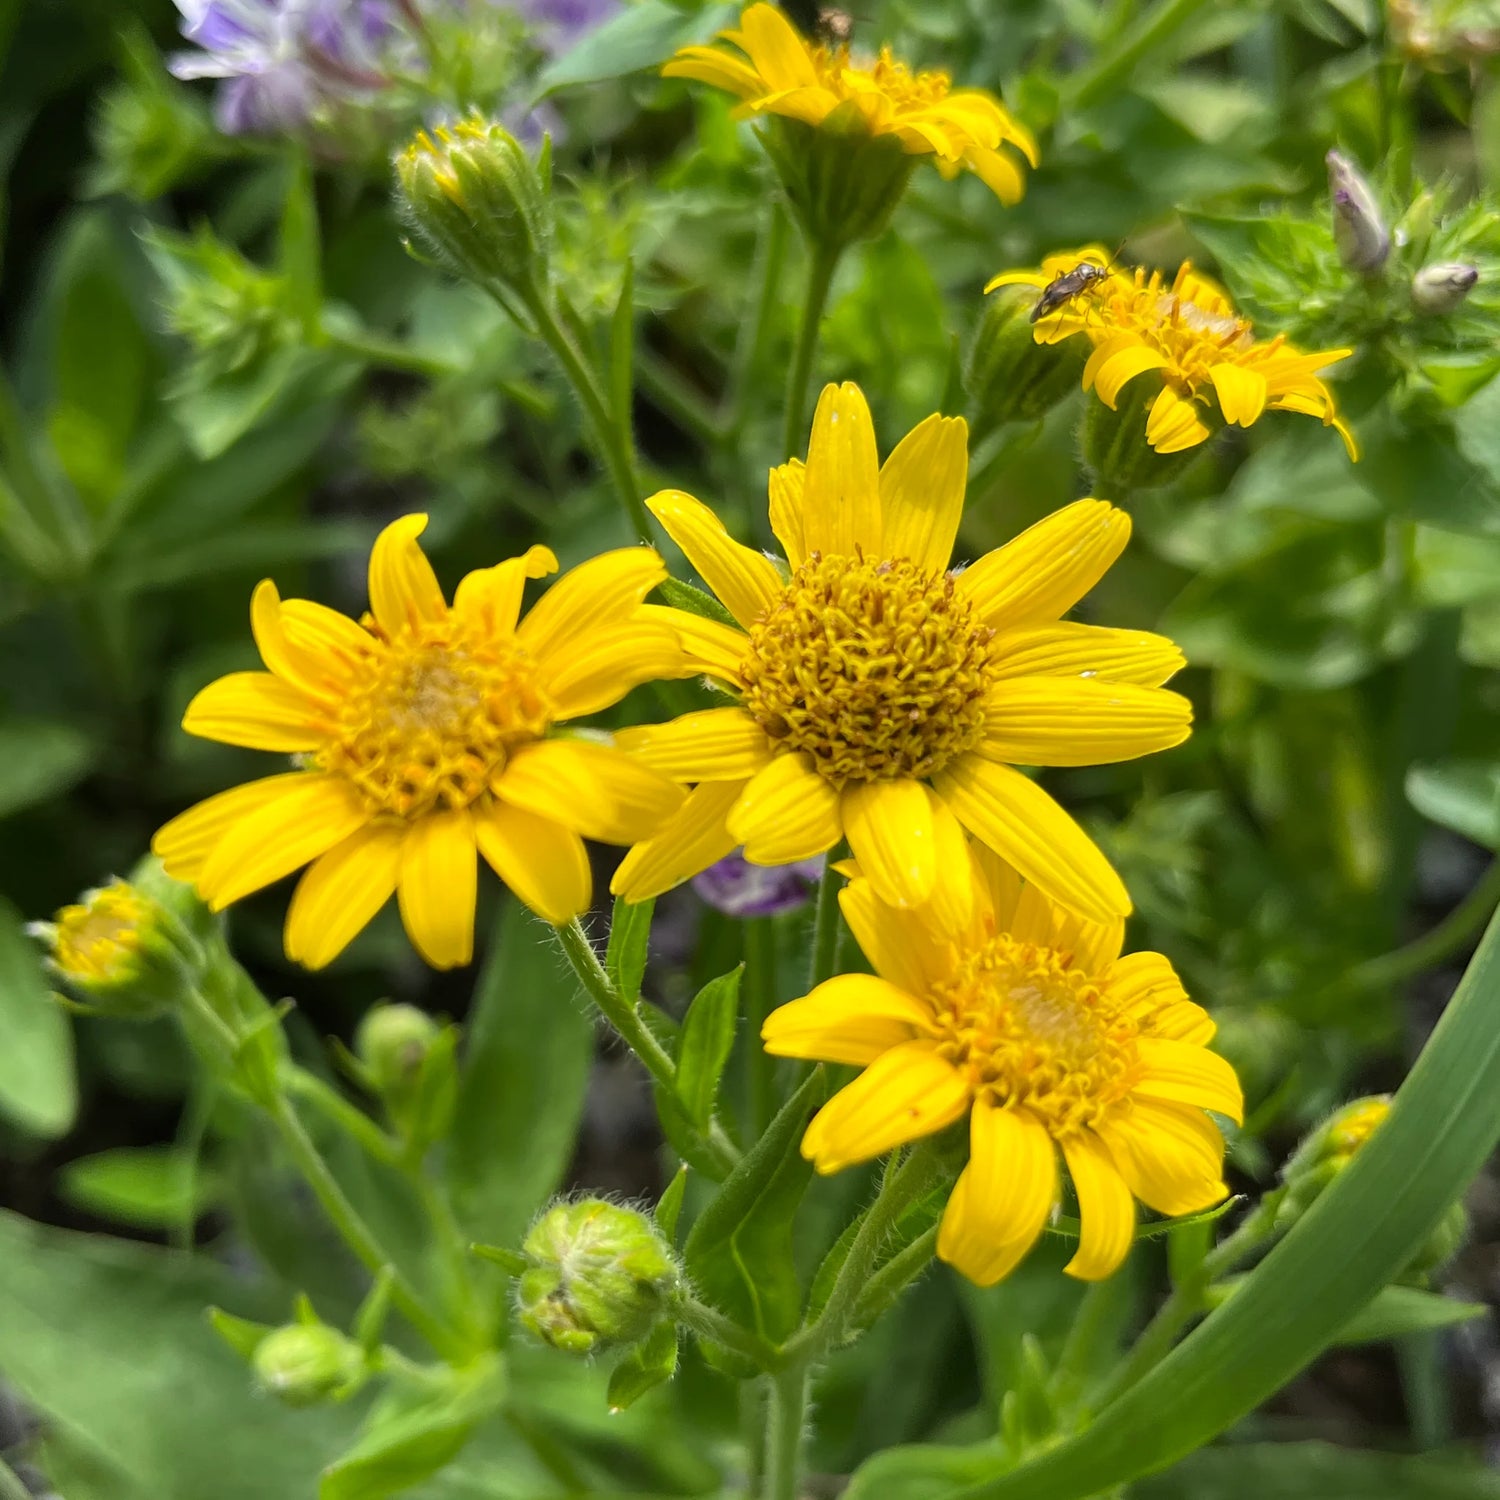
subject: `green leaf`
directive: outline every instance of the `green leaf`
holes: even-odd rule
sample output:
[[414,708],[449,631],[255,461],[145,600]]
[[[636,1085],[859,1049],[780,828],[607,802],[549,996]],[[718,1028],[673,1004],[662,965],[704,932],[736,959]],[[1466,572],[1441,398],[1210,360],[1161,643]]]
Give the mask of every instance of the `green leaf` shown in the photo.
[[1387,1120],[1225,1306],[1215,1311],[1165,1359],[1097,1416],[1090,1428],[1003,1475],[958,1492],[967,1500],[1078,1500],[1166,1468],[1205,1444],[1256,1408],[1335,1341],[1358,1313],[1409,1264],[1500,1140],[1500,1094],[1492,1085],[1500,1060],[1500,921],[1493,922],[1444,1015],[1399,1091]]
[[690,1119],[674,1095],[658,1085],[653,1087],[653,1097],[660,1126],[667,1142],[683,1161],[713,1180],[722,1176],[722,1170],[711,1152],[707,1149],[701,1132]]
[[18,912],[0,898],[0,1032],[5,1042],[0,1048],[0,1113],[28,1133],[48,1138],[62,1137],[71,1127],[78,1111],[71,1024],[64,1010],[53,999],[35,946],[24,934]]
[[665,1321],[656,1326],[639,1345],[628,1351],[615,1367],[609,1382],[607,1398],[610,1411],[616,1413],[624,1411],[652,1389],[673,1377],[677,1369],[679,1344],[675,1322]]
[[572,1155],[594,1048],[592,1027],[549,931],[517,901],[506,902],[466,1023],[467,1037],[449,1153],[450,1182],[461,1221],[473,1237],[502,1244],[515,1243],[535,1212],[560,1185]]
[[1416,810],[1430,820],[1492,850],[1500,850],[1500,764],[1492,761],[1449,761],[1412,767],[1407,774],[1405,786],[1408,799]]
[[743,963],[734,970],[707,983],[693,999],[686,1014],[678,1054],[678,1090],[690,1119],[701,1128],[706,1128],[712,1116],[719,1084],[733,1045],[738,1015],[739,988],[744,969]]
[[653,1214],[659,1228],[669,1242],[675,1243],[677,1227],[685,1195],[689,1168],[684,1164],[677,1171],[659,1199]]
[[319,218],[311,164],[305,152],[297,151],[292,155],[286,197],[281,220],[278,247],[279,269],[286,282],[288,310],[294,313],[309,332],[316,327],[323,301]]
[[1337,1341],[1341,1346],[1389,1340],[1407,1334],[1451,1327],[1488,1314],[1487,1304],[1462,1301],[1412,1287],[1396,1285],[1385,1288],[1340,1331]]
[[729,612],[714,596],[695,586],[670,577],[661,582],[659,589],[666,602],[673,607],[698,616],[733,626],[735,622]]
[[67,724],[48,720],[11,719],[0,722],[0,818],[65,792],[91,770],[98,749],[86,734]]
[[59,1189],[63,1197],[75,1206],[93,1214],[143,1229],[166,1229],[193,1222],[217,1202],[217,1182],[186,1154],[172,1147],[115,1148],[67,1162],[59,1175]]
[[213,1305],[206,1310],[210,1324],[222,1339],[244,1359],[251,1359],[268,1334],[272,1332],[276,1326],[239,1317]]
[[654,899],[637,903],[629,903],[618,897],[614,901],[605,960],[605,968],[611,983],[632,1005],[639,1000],[648,954],[650,929],[655,903]]
[[801,1298],[792,1245],[793,1220],[812,1170],[799,1154],[798,1143],[809,1118],[827,1095],[825,1071],[819,1066],[771,1122],[765,1134],[743,1158],[696,1221],[684,1247],[684,1264],[700,1294],[710,1303],[773,1341],[783,1339],[797,1323]]
[[662,0],[645,0],[622,11],[610,21],[586,34],[575,47],[550,63],[537,78],[537,101],[560,88],[623,77],[662,63],[680,46],[705,41],[737,19],[740,9],[734,4],[716,4],[692,14]]

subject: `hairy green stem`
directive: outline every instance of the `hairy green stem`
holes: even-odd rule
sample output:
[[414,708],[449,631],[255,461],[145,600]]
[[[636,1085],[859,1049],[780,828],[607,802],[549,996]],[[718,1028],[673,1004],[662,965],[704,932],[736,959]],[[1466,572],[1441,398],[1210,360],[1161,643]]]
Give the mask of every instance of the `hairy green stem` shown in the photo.
[[834,869],[834,852],[830,849],[816,894],[810,968],[808,984],[810,990],[833,976],[836,966],[840,924],[838,897],[840,877]]
[[815,244],[810,247],[807,282],[795,349],[788,377],[781,458],[788,459],[801,455],[805,428],[808,391],[823,314],[832,280],[843,253],[843,247]]
[[729,384],[728,414],[723,435],[727,446],[735,442],[743,430],[749,407],[749,397],[769,334],[772,316],[777,304],[776,292],[780,284],[789,234],[789,220],[780,203],[773,199],[768,220],[757,256],[759,273],[755,298],[740,328],[734,353]]
[[935,1254],[940,1225],[935,1224],[893,1256],[867,1279],[855,1308],[852,1320],[854,1326],[864,1327],[894,1301],[898,1294],[928,1269]]
[[689,1293],[684,1293],[674,1305],[673,1310],[677,1319],[697,1336],[718,1344],[746,1358],[763,1370],[771,1370],[778,1365],[778,1352],[772,1345],[724,1314],[702,1302]]
[[778,1000],[777,941],[774,918],[762,917],[747,920],[744,925],[746,1025],[745,1050],[747,1097],[748,1139],[759,1139],[775,1112],[775,1061],[765,1050],[760,1041],[762,1025]]
[[786,1368],[771,1378],[767,1415],[766,1462],[762,1491],[763,1500],[799,1500],[802,1450],[810,1383],[808,1367],[804,1361]]

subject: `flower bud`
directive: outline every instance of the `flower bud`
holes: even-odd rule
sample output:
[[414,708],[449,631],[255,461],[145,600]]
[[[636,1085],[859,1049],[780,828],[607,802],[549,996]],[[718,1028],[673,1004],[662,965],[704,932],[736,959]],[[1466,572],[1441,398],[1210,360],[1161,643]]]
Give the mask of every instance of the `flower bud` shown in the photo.
[[1278,1229],[1286,1229],[1304,1214],[1359,1150],[1388,1115],[1391,1101],[1387,1094],[1356,1100],[1338,1110],[1307,1136],[1281,1172],[1286,1191],[1275,1215]]
[[405,1004],[375,1006],[362,1019],[355,1036],[354,1054],[368,1071],[374,1087],[384,1098],[407,1098],[415,1089],[426,1061],[441,1030],[437,1022],[417,1007]]
[[[1095,395],[1088,400],[1082,424],[1082,456],[1092,476],[1091,494],[1123,504],[1136,492],[1160,487],[1175,481],[1205,450],[1207,445],[1195,445],[1177,453],[1157,453],[1146,440],[1151,407],[1161,391],[1160,384],[1148,375],[1129,381],[1118,397],[1116,408],[1111,408]],[[1216,422],[1215,414],[1203,408],[1199,415],[1207,422]]]
[[811,244],[829,252],[883,234],[908,184],[917,158],[904,152],[895,136],[871,135],[853,100],[835,109],[816,127],[778,115],[756,130],[784,188],[792,211]]
[[361,1383],[366,1372],[365,1357],[359,1346],[335,1329],[319,1323],[297,1322],[272,1331],[258,1344],[252,1357],[252,1368],[260,1387],[289,1406],[302,1407],[348,1395]]
[[1371,187],[1351,161],[1336,150],[1330,150],[1326,157],[1332,206],[1334,236],[1342,262],[1349,269],[1367,278],[1378,274],[1387,259],[1391,246],[1391,237]]
[[1476,266],[1460,263],[1440,263],[1422,268],[1413,278],[1411,289],[1412,303],[1422,314],[1439,315],[1452,312],[1464,301],[1478,281],[1479,272]]
[[548,288],[553,219],[550,197],[550,146],[544,142],[540,164],[534,164],[518,141],[500,124],[477,117],[456,124],[419,132],[395,160],[399,189],[410,221],[425,245],[451,270],[490,289],[512,292],[528,308],[544,299]]
[[1079,387],[1088,352],[1087,340],[1075,339],[1039,344],[1030,315],[1039,295],[1034,287],[1008,284],[989,294],[968,353],[964,371],[964,387],[970,398],[973,431],[977,439],[1008,423],[1038,421]]
[[1402,1280],[1425,1282],[1442,1269],[1457,1255],[1468,1238],[1470,1225],[1467,1210],[1463,1202],[1459,1201],[1453,1204],[1432,1232],[1413,1260],[1402,1273]]
[[661,1318],[680,1282],[680,1273],[671,1249],[652,1220],[643,1213],[595,1198],[551,1205],[534,1223],[521,1249],[530,1266],[518,1279],[517,1307],[523,1324],[544,1341],[567,1353],[586,1354],[640,1341]]

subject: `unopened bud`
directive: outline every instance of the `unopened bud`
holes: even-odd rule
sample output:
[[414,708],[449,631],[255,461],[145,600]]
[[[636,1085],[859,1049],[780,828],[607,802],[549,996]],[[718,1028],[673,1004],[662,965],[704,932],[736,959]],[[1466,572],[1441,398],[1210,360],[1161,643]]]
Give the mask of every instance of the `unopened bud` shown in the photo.
[[544,1211],[528,1234],[521,1249],[530,1266],[520,1277],[516,1291],[519,1316],[527,1328],[552,1346],[569,1353],[588,1354],[640,1341],[662,1317],[680,1283],[680,1271],[670,1248],[653,1221],[642,1213],[594,1197],[556,1204]]
[[356,1032],[354,1051],[359,1061],[364,1064],[377,1091],[384,1097],[402,1098],[410,1095],[416,1086],[427,1058],[441,1030],[437,1022],[417,1007],[405,1004],[377,1005],[365,1015]]
[[1479,272],[1476,266],[1460,263],[1438,263],[1419,270],[1413,278],[1411,289],[1412,303],[1420,313],[1431,315],[1439,315],[1451,312],[1463,302],[1478,282]]
[[1079,387],[1088,352],[1087,340],[1039,343],[1031,316],[1039,295],[1034,287],[1007,284],[989,294],[965,362],[964,386],[969,396],[975,440],[1008,423],[1038,421]]
[[1326,157],[1332,206],[1334,236],[1342,262],[1349,269],[1367,278],[1376,275],[1384,265],[1391,247],[1391,237],[1371,187],[1351,161],[1336,150],[1330,150]]
[[532,162],[522,145],[500,124],[477,117],[457,124],[420,132],[395,159],[397,178],[410,221],[422,240],[449,269],[484,286],[513,293],[525,306],[533,306],[547,294],[553,223],[550,195],[550,146],[544,143],[540,164]]
[[262,1388],[290,1406],[301,1407],[347,1396],[361,1383],[365,1374],[365,1357],[360,1347],[335,1329],[321,1324],[295,1323],[277,1329],[266,1336],[256,1348],[251,1359],[255,1377]]
[[1424,1282],[1443,1269],[1459,1252],[1468,1238],[1470,1226],[1467,1211],[1463,1201],[1453,1204],[1432,1232],[1414,1259],[1403,1273],[1403,1280]]
[[[1110,407],[1094,392],[1087,401],[1081,426],[1083,459],[1093,478],[1090,493],[1125,505],[1134,494],[1173,483],[1205,450],[1197,444],[1171,452],[1157,452],[1147,439],[1152,408],[1161,390],[1160,383],[1148,374],[1129,381],[1117,398],[1116,406]],[[1215,413],[1202,407],[1200,417],[1211,424],[1217,420]]]
[[1284,1229],[1300,1218],[1355,1155],[1389,1114],[1391,1103],[1389,1095],[1379,1095],[1356,1100],[1338,1110],[1307,1136],[1282,1170],[1285,1193],[1277,1213],[1277,1226]]

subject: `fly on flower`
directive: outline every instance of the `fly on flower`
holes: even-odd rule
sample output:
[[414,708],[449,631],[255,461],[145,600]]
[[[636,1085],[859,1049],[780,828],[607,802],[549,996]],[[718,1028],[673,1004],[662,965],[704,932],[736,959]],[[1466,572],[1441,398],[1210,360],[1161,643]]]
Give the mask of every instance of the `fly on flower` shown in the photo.
[[449,606],[417,539],[428,518],[411,514],[387,526],[375,543],[369,567],[370,613],[359,623],[310,600],[281,599],[272,581],[261,582],[252,599],[252,627],[267,671],[233,673],[205,687],[188,706],[183,727],[207,739],[294,756],[297,768],[213,796],[163,826],[152,844],[171,875],[191,883],[216,911],[309,864],[287,911],[287,956],[315,969],[335,958],[395,892],[411,942],[434,968],[466,964],[471,958],[478,853],[529,907],[550,922],[564,923],[588,906],[592,880],[583,838],[625,844],[653,832],[683,801],[679,789],[608,742],[557,733],[562,723],[602,711],[644,680],[683,675],[683,657],[669,624],[639,609],[643,596],[667,575],[656,553],[642,546],[603,554],[567,572],[522,619],[524,583],[556,572],[557,560],[545,546],[463,578]]

